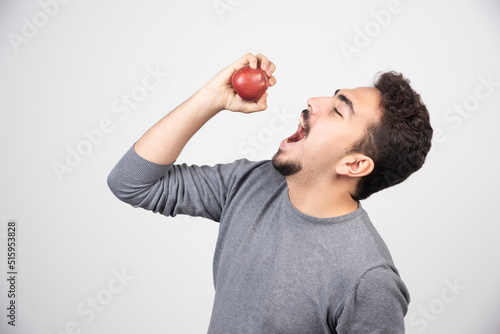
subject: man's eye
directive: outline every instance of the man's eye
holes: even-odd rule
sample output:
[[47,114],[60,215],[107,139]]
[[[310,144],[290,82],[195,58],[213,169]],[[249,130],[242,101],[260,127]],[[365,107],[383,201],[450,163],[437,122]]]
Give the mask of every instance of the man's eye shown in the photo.
[[341,116],[342,117],[343,117],[341,113],[336,109],[338,108],[334,108],[334,112]]

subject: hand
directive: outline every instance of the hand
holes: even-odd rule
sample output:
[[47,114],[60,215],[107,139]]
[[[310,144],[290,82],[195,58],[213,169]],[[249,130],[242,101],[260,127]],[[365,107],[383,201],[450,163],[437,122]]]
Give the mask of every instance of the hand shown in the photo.
[[272,75],[276,68],[276,66],[260,53],[256,56],[249,53],[231,65],[221,71],[214,77],[210,81],[205,87],[213,95],[218,107],[221,110],[227,110],[248,113],[265,110],[267,107],[267,102],[268,92],[264,93],[262,97],[257,102],[251,102],[245,101],[238,96],[231,84],[231,79],[234,73],[245,66],[249,66],[254,69],[259,67],[265,72],[268,77],[268,82],[270,87],[274,86],[277,82],[276,78]]

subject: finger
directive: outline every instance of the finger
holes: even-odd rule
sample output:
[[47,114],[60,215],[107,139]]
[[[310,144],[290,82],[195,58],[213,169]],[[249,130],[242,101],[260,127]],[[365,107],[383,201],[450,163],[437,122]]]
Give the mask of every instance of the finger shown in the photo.
[[[261,54],[259,54],[255,57],[257,58],[260,65],[260,68],[266,72],[266,74],[268,70],[270,65],[270,60],[269,62],[268,58]],[[269,77],[269,74],[268,75]]]
[[258,58],[254,55],[250,53],[248,53],[245,57],[247,62],[245,66],[247,65],[251,67],[253,69],[257,69],[258,65]]
[[273,62],[269,62],[269,66],[268,64],[267,70],[265,70],[268,77],[271,77],[274,72],[276,69],[276,67],[274,63]]
[[268,94],[266,93],[261,96],[258,101],[250,102],[242,100],[243,104],[243,105],[240,110],[241,112],[246,113],[252,113],[262,111],[266,109],[267,107],[267,98]]
[[269,60],[268,58],[261,54],[259,54],[256,56],[259,61],[261,69],[265,72],[268,77],[270,78],[276,69],[276,67],[274,63],[270,61]]
[[268,94],[267,92],[263,94],[256,103],[256,106],[260,109],[258,110],[263,110],[267,109],[267,100]]
[[250,66],[252,68],[256,69],[258,64],[258,59],[253,54],[249,53],[242,57],[232,65],[234,71],[237,71],[242,68],[246,66]]
[[268,81],[270,87],[274,86],[277,82],[277,79],[273,76],[269,78]]

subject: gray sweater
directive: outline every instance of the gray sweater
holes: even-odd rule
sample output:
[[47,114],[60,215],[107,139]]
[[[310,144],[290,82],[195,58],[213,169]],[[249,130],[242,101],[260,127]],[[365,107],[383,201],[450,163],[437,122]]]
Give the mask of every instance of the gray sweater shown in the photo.
[[213,166],[159,165],[141,158],[132,147],[112,170],[108,178],[109,187],[116,196],[126,203],[168,216],[180,214],[204,217],[220,223],[213,265],[215,299],[208,333],[226,334],[253,333],[265,334],[276,333],[290,334],[349,333],[404,333],[404,319],[409,301],[409,294],[396,269],[387,248],[362,207],[346,215],[330,218],[315,218],[299,211],[289,202],[286,179],[275,170],[270,161],[251,162],[247,160]]

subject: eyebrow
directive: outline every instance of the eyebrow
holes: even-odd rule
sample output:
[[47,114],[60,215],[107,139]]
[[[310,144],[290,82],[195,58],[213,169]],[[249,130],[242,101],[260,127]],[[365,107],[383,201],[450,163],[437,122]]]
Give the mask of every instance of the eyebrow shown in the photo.
[[[338,95],[338,98],[348,106],[350,110],[353,115],[355,114],[352,101],[344,95],[343,94],[339,94],[341,95]],[[340,89],[337,89],[335,92],[334,96],[336,96]]]

